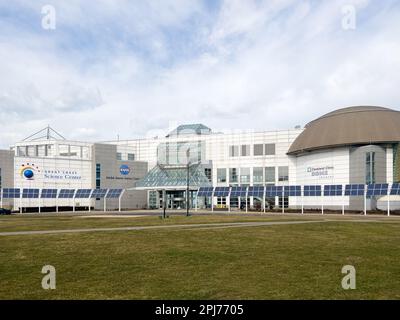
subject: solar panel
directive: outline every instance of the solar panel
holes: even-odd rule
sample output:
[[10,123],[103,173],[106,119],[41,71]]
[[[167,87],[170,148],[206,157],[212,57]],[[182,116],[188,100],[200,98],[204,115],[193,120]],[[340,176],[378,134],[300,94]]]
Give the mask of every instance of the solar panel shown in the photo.
[[27,198],[31,199],[34,198],[39,198],[39,189],[36,189],[24,188],[22,194],[22,198],[28,199]]
[[400,183],[393,183],[391,188],[390,195],[400,195]]
[[388,191],[388,185],[387,183],[383,183],[381,184],[369,184],[367,187],[367,196],[382,195],[387,195]]
[[342,196],[343,194],[343,190],[342,185],[325,185],[324,188],[324,196]]
[[107,194],[107,198],[119,198],[122,193],[123,189],[109,189],[109,192]]
[[264,197],[264,186],[250,186],[248,189],[248,196],[250,196],[262,198]]
[[205,197],[211,197],[213,192],[214,187],[200,187],[198,192],[198,196]]
[[301,196],[301,186],[299,185],[296,185],[292,186],[284,186],[284,196]]
[[281,186],[279,186],[267,185],[265,191],[266,197],[269,197],[282,196],[283,191],[283,187]]
[[364,188],[365,188],[364,184],[349,184],[345,186],[345,195],[348,196],[363,196],[364,194]]
[[247,187],[243,186],[235,186],[231,188],[231,192],[230,196],[233,197],[246,197],[247,193]]
[[219,197],[225,197],[229,196],[229,193],[230,187],[216,187],[215,189],[214,196]]
[[106,196],[108,189],[94,189],[91,195],[91,198],[104,198]]
[[69,199],[74,197],[75,189],[61,189],[59,193],[58,198]]
[[79,199],[85,198],[89,198],[92,191],[92,189],[79,189],[76,191],[75,198],[81,198]]
[[319,185],[305,185],[304,188],[304,196],[321,196],[321,186]]
[[42,189],[41,194],[41,198],[56,198],[57,196],[57,189]]
[[3,198],[7,199],[20,198],[20,189],[18,188],[4,188],[3,191]]

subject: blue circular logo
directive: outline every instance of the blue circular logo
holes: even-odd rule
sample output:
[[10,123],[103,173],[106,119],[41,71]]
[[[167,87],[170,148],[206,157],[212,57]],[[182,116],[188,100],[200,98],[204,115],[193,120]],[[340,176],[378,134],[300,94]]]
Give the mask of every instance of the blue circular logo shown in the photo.
[[128,175],[130,173],[130,169],[128,165],[121,165],[120,168],[120,174],[123,175]]
[[32,179],[34,175],[34,174],[33,170],[29,169],[25,169],[27,170],[24,170],[23,174],[25,178],[30,179]]

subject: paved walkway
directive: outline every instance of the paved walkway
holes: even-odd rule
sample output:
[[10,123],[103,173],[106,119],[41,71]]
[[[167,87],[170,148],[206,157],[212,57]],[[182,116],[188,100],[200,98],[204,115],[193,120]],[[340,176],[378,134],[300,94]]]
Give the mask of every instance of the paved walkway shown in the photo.
[[117,227],[101,228],[85,228],[75,229],[53,230],[22,231],[4,232],[0,232],[0,236],[27,235],[36,235],[55,234],[74,233],[93,232],[136,231],[143,230],[166,229],[189,230],[200,229],[198,230],[221,228],[246,227],[258,227],[262,226],[285,225],[299,224],[320,223],[327,222],[331,220],[317,220],[309,221],[286,221],[264,222],[243,222],[221,223],[213,223],[191,224],[158,225],[150,226]]

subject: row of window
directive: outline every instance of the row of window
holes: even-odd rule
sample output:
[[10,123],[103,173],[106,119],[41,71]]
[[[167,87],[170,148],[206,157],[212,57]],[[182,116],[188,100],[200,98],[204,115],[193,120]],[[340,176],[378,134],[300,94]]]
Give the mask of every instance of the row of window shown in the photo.
[[233,183],[250,184],[251,170],[252,169],[253,180],[253,184],[274,183],[278,180],[279,181],[289,181],[289,170],[288,166],[279,166],[277,168],[278,176],[276,180],[276,167],[265,167],[243,168],[217,168],[217,183],[227,183],[231,184]]
[[58,156],[75,158],[88,159],[90,158],[90,148],[88,147],[62,144],[58,145],[58,154],[56,154],[55,146],[50,144],[40,145],[18,146],[17,149],[17,155],[23,157],[50,157],[58,155]]
[[123,160],[134,161],[135,159],[135,154],[131,153],[129,153],[127,154],[127,158],[125,159],[123,159],[122,153],[118,152],[117,153],[117,157],[116,155],[117,160]]
[[[276,153],[275,148],[275,144],[273,143],[271,144],[254,144],[253,147],[253,155],[256,156],[271,155],[275,155]],[[233,146],[229,146],[229,157],[250,156],[251,154],[251,145],[231,145]]]

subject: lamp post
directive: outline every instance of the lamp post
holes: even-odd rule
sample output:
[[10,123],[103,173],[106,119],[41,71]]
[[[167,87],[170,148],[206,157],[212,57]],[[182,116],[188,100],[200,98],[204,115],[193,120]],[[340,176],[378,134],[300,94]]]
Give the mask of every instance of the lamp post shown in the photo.
[[190,215],[189,210],[190,203],[189,192],[189,178],[190,161],[189,162],[190,156],[190,148],[188,148],[186,152],[187,162],[187,180],[186,197],[186,216],[188,216]]

